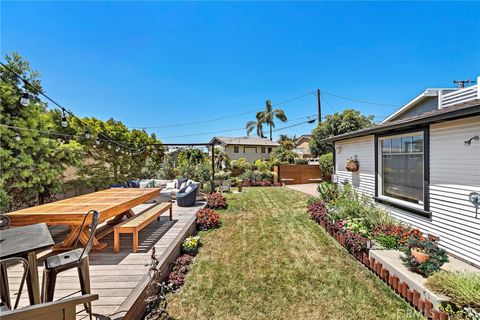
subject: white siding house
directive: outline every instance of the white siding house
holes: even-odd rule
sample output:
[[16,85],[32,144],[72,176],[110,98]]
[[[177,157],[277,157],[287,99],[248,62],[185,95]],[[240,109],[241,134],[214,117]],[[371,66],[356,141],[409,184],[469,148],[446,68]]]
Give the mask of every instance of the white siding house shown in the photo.
[[244,157],[249,162],[254,162],[259,159],[262,160],[269,160],[273,148],[280,145],[279,144],[266,138],[250,137],[215,137],[209,142],[222,147],[226,155],[232,160],[237,160]]
[[[449,253],[480,267],[480,210],[477,215],[475,206],[469,199],[472,192],[480,192],[480,138],[474,138],[480,136],[480,100],[477,98],[444,107],[439,102],[439,108],[405,118],[399,116],[401,120],[390,120],[376,126],[327,139],[335,144],[335,181],[339,183],[350,183],[360,192],[370,195],[394,216],[426,233],[434,234],[440,237],[440,243]],[[358,172],[348,172],[345,168],[346,160],[355,156],[360,164]]]

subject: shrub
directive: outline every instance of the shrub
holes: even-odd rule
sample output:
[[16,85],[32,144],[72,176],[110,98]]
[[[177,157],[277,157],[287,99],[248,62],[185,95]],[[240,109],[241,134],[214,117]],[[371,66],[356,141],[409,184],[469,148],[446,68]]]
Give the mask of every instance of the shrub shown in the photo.
[[367,236],[369,234],[369,230],[367,225],[365,219],[361,218],[353,218],[342,222],[344,231],[348,230],[352,232],[353,233],[359,234],[363,236]]
[[296,158],[295,160],[294,158],[294,163],[297,165],[306,165],[308,164],[308,160],[306,159],[300,158]]
[[229,180],[231,175],[231,171],[225,171],[221,170],[221,171],[216,172],[214,176],[215,181],[219,181],[220,182],[225,180]]
[[272,172],[268,171],[264,171],[262,172],[258,170],[250,171],[252,170],[246,170],[246,171],[239,176],[239,179],[243,180],[242,181],[242,186],[246,187],[257,186],[270,186],[274,185],[273,181],[274,175]]
[[167,279],[168,284],[172,287],[173,290],[175,290],[179,289],[183,285],[185,281],[185,275],[187,274],[179,270],[175,271],[173,271],[169,273],[168,280]]
[[367,246],[368,238],[363,236],[362,235],[358,233],[354,233],[349,230],[348,229],[345,233],[345,244],[348,250],[353,253],[366,252],[367,250]]
[[480,309],[480,273],[465,273],[441,271],[434,274],[427,279],[426,286],[435,292],[442,294],[450,298],[451,303],[455,304],[457,308],[469,307],[471,308]]
[[[417,229],[413,229],[397,224],[387,224],[385,225],[379,225],[375,227],[372,232],[373,237],[377,242],[383,246],[388,249],[400,249],[405,246],[406,246],[409,239],[415,239],[420,240],[424,238],[421,232]],[[390,241],[390,239],[395,239],[395,245]]]
[[324,200],[327,204],[328,203],[338,198],[339,195],[338,188],[337,184],[329,182],[323,182],[318,185],[316,189],[319,194],[320,198]]
[[323,176],[326,177],[330,177],[333,173],[333,154],[332,152],[321,155],[319,158],[319,165]]
[[184,240],[182,244],[182,248],[183,252],[194,255],[197,251],[201,243],[200,241],[200,237],[198,236],[191,236]]
[[205,231],[213,228],[217,228],[221,225],[220,216],[214,210],[207,208],[203,208],[205,209],[200,209],[197,213],[197,229]]
[[369,209],[364,211],[364,216],[370,228],[373,228],[377,226],[382,225],[400,226],[401,224],[400,222],[382,208],[376,206],[370,201],[368,208]]
[[188,271],[188,269],[187,267],[191,265],[193,261],[193,257],[191,255],[187,254],[182,254],[184,255],[181,255],[172,263],[171,268],[172,271],[177,271],[179,270]]
[[185,254],[178,257],[175,262],[171,264],[171,271],[168,276],[167,282],[171,286],[173,290],[177,290],[179,288],[184,284],[185,280],[185,276],[188,272],[193,261],[193,256]]
[[[428,238],[418,239],[412,237],[408,239],[407,245],[404,250],[405,256],[406,257],[402,257],[402,261],[407,268],[412,271],[423,275],[427,277],[440,270],[441,266],[448,261],[448,257],[446,253],[443,249],[439,248],[437,242],[432,240]],[[429,255],[429,259],[423,263],[419,263],[412,254],[412,249],[419,250],[428,255]]]
[[324,202],[321,200],[317,199],[316,201],[312,200],[310,204],[308,205],[307,209],[310,214],[311,219],[319,223],[323,220],[324,220],[327,214],[327,209]]
[[376,240],[380,245],[386,249],[397,249],[398,247],[398,243],[397,238],[393,235],[380,234],[376,239]]
[[207,202],[206,207],[212,209],[224,209],[228,207],[227,201],[225,196],[221,193],[215,192],[207,196]]

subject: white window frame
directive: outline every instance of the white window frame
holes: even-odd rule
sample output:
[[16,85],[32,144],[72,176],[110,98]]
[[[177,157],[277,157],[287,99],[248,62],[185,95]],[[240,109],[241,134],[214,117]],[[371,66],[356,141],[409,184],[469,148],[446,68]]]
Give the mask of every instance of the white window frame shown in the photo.
[[[423,197],[422,204],[417,204],[407,201],[383,195],[383,162],[382,145],[382,141],[391,139],[418,135],[422,135],[423,147],[423,157],[425,157],[426,149],[425,138],[424,131],[420,130],[421,131],[412,131],[407,133],[388,135],[378,137],[377,145],[378,151],[377,157],[378,169],[378,173],[377,177],[378,181],[377,187],[378,195],[377,197],[378,199],[397,204],[401,206],[418,210],[424,210],[425,198],[425,186],[423,186],[423,192],[422,190]],[[425,165],[423,161],[422,176],[425,171]]]

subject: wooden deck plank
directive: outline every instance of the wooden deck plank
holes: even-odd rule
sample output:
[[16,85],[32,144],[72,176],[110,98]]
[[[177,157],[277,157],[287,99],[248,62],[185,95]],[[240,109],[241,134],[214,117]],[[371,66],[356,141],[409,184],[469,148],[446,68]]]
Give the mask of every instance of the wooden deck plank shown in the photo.
[[[160,221],[154,221],[140,232],[138,253],[132,253],[131,235],[122,235],[121,251],[117,254],[113,254],[113,234],[109,235],[102,240],[110,245],[101,252],[92,252],[90,256],[90,270],[92,293],[99,293],[99,300],[93,302],[93,313],[106,317],[119,318],[128,311],[121,309],[129,305],[126,301],[138,293],[140,284],[147,274],[149,269],[151,249],[155,246],[157,255],[161,259],[173,242],[178,240],[178,235],[190,227],[197,210],[204,205],[199,202],[195,207],[185,208],[180,208],[173,204],[173,221],[169,221],[168,216],[161,216]],[[68,270],[58,276],[55,294],[55,300],[71,295],[79,295],[80,286],[78,280],[77,270]],[[9,279],[13,288],[20,282],[21,270],[20,266],[9,267]],[[61,242],[68,232],[68,228],[60,226],[51,227],[51,232],[56,242]],[[153,204],[144,204],[135,207],[133,211],[137,213],[148,208]],[[24,290],[20,302],[20,306],[28,305],[28,295]],[[77,319],[88,319],[85,312],[80,311],[84,308],[78,307]],[[43,270],[42,263],[39,263],[39,274],[41,279]]]

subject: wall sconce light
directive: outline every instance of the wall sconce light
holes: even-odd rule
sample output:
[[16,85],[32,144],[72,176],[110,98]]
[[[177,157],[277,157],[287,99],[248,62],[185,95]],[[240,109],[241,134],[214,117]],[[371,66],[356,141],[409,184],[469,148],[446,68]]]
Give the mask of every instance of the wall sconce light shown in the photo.
[[472,140],[479,141],[480,141],[480,137],[477,135],[473,137],[465,141],[464,140],[464,145],[466,146],[470,146],[472,141]]
[[478,218],[478,210],[480,206],[480,192],[474,192],[476,191],[469,193],[469,201],[472,203],[476,210],[475,218]]

